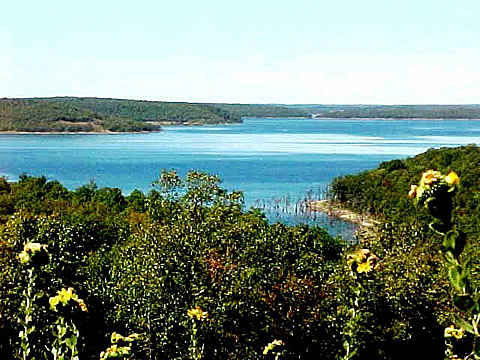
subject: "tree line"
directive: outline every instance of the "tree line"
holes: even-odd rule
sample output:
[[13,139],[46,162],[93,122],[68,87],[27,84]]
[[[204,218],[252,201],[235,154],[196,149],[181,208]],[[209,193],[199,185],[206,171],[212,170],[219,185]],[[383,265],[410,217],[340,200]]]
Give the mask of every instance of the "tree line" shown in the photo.
[[[478,148],[472,145],[454,149],[431,150],[414,158],[382,163],[377,170],[336,180],[332,186],[334,197],[358,209],[365,209],[382,215],[382,223],[361,237],[359,246],[349,247],[339,238],[332,238],[324,229],[303,225],[291,226],[270,222],[258,209],[244,209],[242,193],[225,191],[218,176],[192,171],[181,179],[175,171],[162,172],[149,193],[134,191],[127,196],[115,188],[99,188],[92,182],[70,191],[57,181],[23,175],[15,182],[0,179],[0,358],[54,358],[53,353],[74,354],[83,360],[116,357],[143,359],[354,359],[444,358],[446,334],[456,354],[468,356],[471,334],[463,334],[451,324],[455,319],[466,315],[452,304],[453,288],[446,270],[442,237],[431,228],[431,216],[419,207],[410,207],[409,190],[431,166],[443,172],[457,171],[461,181],[452,194],[455,225],[468,236],[462,258],[469,259],[473,270],[480,265],[475,230],[478,225]],[[478,274],[472,270],[469,278],[472,288],[478,285]],[[391,198],[397,198],[398,210]]]

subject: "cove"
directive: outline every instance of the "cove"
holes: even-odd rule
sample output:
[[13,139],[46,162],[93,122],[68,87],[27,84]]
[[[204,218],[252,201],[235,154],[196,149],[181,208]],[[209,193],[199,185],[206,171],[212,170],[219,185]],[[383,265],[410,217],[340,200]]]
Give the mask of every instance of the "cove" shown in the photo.
[[[354,173],[373,168],[383,161],[411,156],[433,148],[445,146],[456,146],[480,142],[480,120],[403,120],[329,119],[251,118],[238,125],[217,125],[188,127],[172,126],[159,133],[135,134],[82,134],[40,135],[0,134],[0,174],[14,181],[23,173],[30,175],[44,175],[50,180],[57,180],[72,189],[93,180],[98,186],[119,187],[125,194],[137,189],[148,192],[162,169],[175,169],[182,175],[192,169],[220,175],[226,189],[244,191],[246,206],[263,207],[272,219],[276,217],[282,221],[296,222],[295,210],[298,202],[309,197],[321,199],[333,177],[345,174]],[[322,216],[312,220],[326,226],[329,220]],[[282,214],[283,208],[292,211],[290,215]]]

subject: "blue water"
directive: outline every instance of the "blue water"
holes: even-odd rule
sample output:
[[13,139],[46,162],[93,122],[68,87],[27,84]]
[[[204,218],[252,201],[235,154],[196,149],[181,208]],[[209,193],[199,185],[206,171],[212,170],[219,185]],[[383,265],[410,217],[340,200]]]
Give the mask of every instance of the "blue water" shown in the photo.
[[288,198],[292,201],[306,197],[309,191],[315,197],[320,197],[331,179],[341,174],[354,173],[373,168],[383,161],[412,156],[433,147],[454,146],[480,142],[480,120],[403,120],[311,119],[261,119],[245,119],[244,124],[189,127],[166,127],[164,132],[143,134],[37,135],[0,135],[0,174],[14,181],[21,174],[44,175],[49,179],[59,180],[66,186],[72,189],[93,180],[100,186],[119,187],[127,194],[136,188],[148,192],[162,169],[177,169],[182,175],[191,169],[217,174],[223,179],[223,186],[231,190],[243,190],[247,206],[269,202],[278,198]]

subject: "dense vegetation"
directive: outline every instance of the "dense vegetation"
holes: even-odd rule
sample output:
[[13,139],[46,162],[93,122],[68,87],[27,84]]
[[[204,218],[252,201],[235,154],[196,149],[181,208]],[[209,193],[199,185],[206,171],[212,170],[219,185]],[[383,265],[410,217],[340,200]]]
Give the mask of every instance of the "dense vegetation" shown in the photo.
[[50,101],[34,100],[4,99],[0,101],[0,131],[41,132],[103,132],[107,131],[118,132],[123,132],[154,131],[161,128],[157,125],[139,122],[127,117],[115,116],[93,112],[85,108],[78,107],[71,104]]
[[[0,181],[0,358],[54,358],[54,353],[78,351],[79,359],[96,359],[116,355],[137,359],[390,359],[443,359],[446,352],[444,334],[451,334],[448,351],[467,357],[470,351],[471,336],[449,325],[476,309],[479,271],[469,270],[468,288],[473,297],[454,295],[466,275],[462,272],[451,285],[452,274],[466,264],[472,269],[479,269],[478,228],[479,149],[474,145],[453,149],[431,150],[414,158],[383,163],[379,169],[334,180],[332,194],[353,208],[382,214],[384,222],[361,238],[361,249],[347,247],[320,228],[269,224],[262,212],[243,209],[241,193],[223,191],[216,176],[191,171],[183,181],[175,172],[163,172],[148,195],[136,190],[126,197],[116,188],[97,188],[93,182],[70,191],[56,181],[22,175],[17,182]],[[407,194],[410,184],[416,183],[423,171],[433,167],[445,173],[453,169],[461,176],[458,191],[445,193],[452,198],[455,215],[449,226],[466,233],[466,250],[443,240],[429,225],[433,219],[427,211],[411,207]],[[445,266],[449,245],[455,253],[453,270]]]
[[163,122],[179,124],[206,124],[229,123],[241,122],[241,118],[229,112],[212,105],[202,104],[171,102],[128,100],[100,98],[57,97],[55,98],[45,98],[44,101],[53,101],[90,110],[102,114],[127,117],[140,122]]
[[476,239],[480,239],[480,185],[480,149],[476,144],[455,148],[433,149],[413,157],[401,160],[395,160],[384,162],[376,169],[363,172],[357,175],[346,175],[333,180],[331,187],[331,197],[339,201],[344,205],[358,212],[367,213],[387,219],[400,219],[404,221],[421,216],[426,216],[425,212],[415,211],[413,203],[405,196],[405,189],[409,189],[409,185],[420,179],[422,172],[426,169],[435,169],[443,173],[454,170],[462,179],[461,185],[455,200],[455,212],[457,220],[463,225],[465,231]]
[[197,124],[224,123],[241,122],[241,118],[246,117],[309,117],[309,113],[302,109],[296,109],[281,105],[239,104],[197,103],[166,102],[92,98],[63,97],[44,99],[66,103],[100,113],[105,114],[119,116],[126,116],[138,121],[171,122],[182,124]]
[[102,132],[106,131],[121,132],[155,131],[160,129],[160,125],[165,124],[194,125],[199,124],[239,123],[243,117],[309,117],[308,113],[303,110],[277,105],[208,104],[129,100],[98,98],[60,97],[50,98],[16,99],[0,99],[0,131],[51,132]]
[[307,111],[315,117],[322,118],[385,118],[398,119],[402,118],[441,119],[480,119],[480,105],[299,105],[294,107]]
[[209,104],[128,100],[101,98],[61,97],[51,98],[13,99],[0,99],[0,131],[45,132],[132,132],[160,130],[161,124],[178,124],[185,125],[231,123],[241,122],[243,117],[307,117],[312,116],[316,118],[457,118],[480,119],[480,105],[397,105],[393,106],[355,105],[273,105],[251,104]]
[[310,117],[310,113],[305,109],[291,107],[284,105],[276,105],[248,104],[211,104],[211,106],[227,111],[231,114],[240,117]]

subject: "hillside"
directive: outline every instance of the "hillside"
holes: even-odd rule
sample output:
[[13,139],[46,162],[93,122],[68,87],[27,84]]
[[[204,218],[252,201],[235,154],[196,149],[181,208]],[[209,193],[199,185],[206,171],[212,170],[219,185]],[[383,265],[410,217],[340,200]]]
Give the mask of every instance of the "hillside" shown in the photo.
[[118,116],[126,116],[139,121],[148,121],[171,122],[183,124],[194,123],[224,123],[241,122],[241,118],[246,117],[309,117],[310,113],[306,110],[294,108],[282,105],[242,104],[200,103],[172,102],[129,100],[98,98],[58,97],[54,98],[45,98],[44,101],[53,101],[65,103],[90,110],[99,113]]
[[136,121],[147,122],[158,122],[180,124],[207,124],[230,123],[241,122],[241,118],[237,116],[233,116],[228,112],[214,106],[203,104],[172,102],[149,101],[100,98],[60,97],[48,98],[36,99],[37,101],[56,102],[80,108],[87,109],[96,113],[114,116],[128,117]]
[[295,108],[284,105],[276,105],[254,104],[210,104],[210,106],[226,111],[231,114],[235,116],[242,117],[310,117],[311,113],[307,110],[309,109]]
[[413,202],[408,198],[407,194],[411,184],[416,184],[425,170],[432,169],[445,173],[455,171],[461,179],[459,190],[455,197],[456,215],[467,233],[477,237],[480,232],[480,195],[480,149],[476,144],[454,148],[431,149],[424,153],[401,160],[394,160],[382,163],[377,169],[366,171],[356,175],[348,175],[337,178],[331,183],[330,198],[337,200],[354,211],[376,215],[388,219],[402,219],[406,221],[416,214]]
[[398,119],[405,118],[412,119],[416,118],[431,119],[480,119],[480,105],[473,105],[293,105],[290,107],[302,110],[307,112],[316,118],[379,118]]
[[2,99],[0,102],[0,131],[29,132],[125,132],[156,131],[160,129],[158,125],[139,122],[127,117],[96,113],[85,108],[78,107],[72,104],[50,101],[22,99]]
[[169,102],[84,97],[54,97],[50,98],[0,99],[0,131],[29,132],[125,132],[158,131],[161,125],[189,125],[239,123],[246,117],[287,117],[340,118],[383,118],[398,119],[402,118],[449,119],[480,119],[480,105],[325,105],[237,104]]
[[[444,341],[442,323],[449,312],[431,306],[448,300],[443,278],[437,273],[438,259],[415,255],[426,250],[412,245],[405,251],[394,251],[378,272],[367,262],[368,273],[361,272],[344,260],[351,251],[321,229],[304,225],[270,224],[259,210],[243,211],[241,193],[231,193],[219,187],[220,179],[213,175],[190,172],[183,181],[175,172],[163,172],[149,195],[136,190],[126,197],[116,188],[97,188],[93,182],[71,191],[58,182],[24,175],[14,183],[0,180],[0,358],[14,358],[19,351],[30,352],[32,358],[45,358],[51,346],[55,346],[57,324],[62,322],[77,330],[79,358],[93,359],[110,346],[110,337],[141,335],[128,351],[134,359],[191,359],[192,338],[197,341],[206,360],[241,360],[274,359],[275,353],[264,354],[275,339],[285,359],[341,359],[346,342],[356,349],[358,360],[374,359],[441,358]],[[404,271],[401,267],[410,263],[409,255],[414,255],[416,271]],[[352,325],[352,303],[362,316]],[[27,326],[31,335],[27,340],[18,336]],[[72,296],[57,302],[59,294]],[[382,259],[387,257],[376,249],[375,253]]]
[[[353,351],[357,360],[443,359],[447,348],[465,358],[471,353],[472,337],[466,337],[463,342],[446,343],[445,334],[453,330],[452,319],[465,315],[445,269],[445,244],[429,228],[427,215],[408,207],[406,194],[425,169],[456,170],[462,179],[455,197],[457,223],[469,234],[463,257],[472,269],[480,269],[480,253],[477,245],[480,171],[478,146],[472,145],[459,148],[432,150],[409,159],[384,162],[378,169],[337,179],[332,186],[332,195],[353,207],[383,214],[388,221],[377,226],[373,237],[361,243],[362,249],[347,247],[322,229],[305,225],[270,224],[258,209],[244,210],[241,193],[222,190],[218,176],[190,171],[183,180],[175,171],[163,172],[148,195],[136,190],[126,197],[119,188],[99,188],[92,182],[71,191],[57,181],[23,175],[14,183],[0,177],[0,341],[0,358],[46,358],[67,340],[80,359],[97,359],[121,349],[132,358],[239,360],[275,359],[347,359]],[[480,283],[478,271],[472,270],[469,282],[477,290]]]
[[152,131],[159,130],[161,125],[188,125],[240,123],[243,117],[309,117],[308,113],[304,110],[278,105],[220,104],[212,104],[131,100],[85,97],[54,97],[50,98],[6,99],[0,100],[0,131],[43,132],[99,132]]

